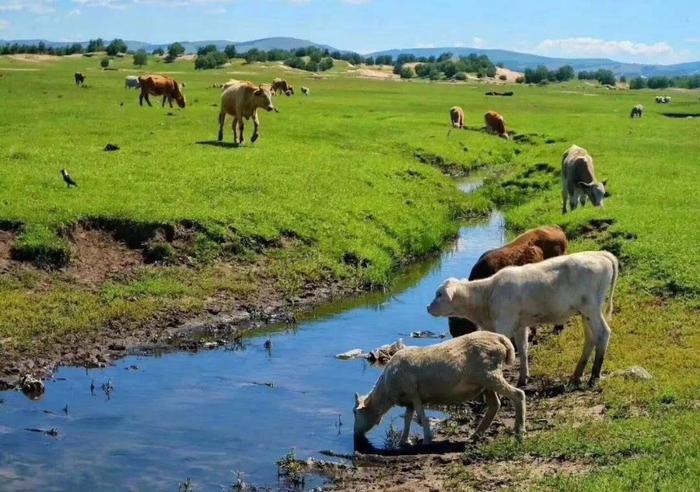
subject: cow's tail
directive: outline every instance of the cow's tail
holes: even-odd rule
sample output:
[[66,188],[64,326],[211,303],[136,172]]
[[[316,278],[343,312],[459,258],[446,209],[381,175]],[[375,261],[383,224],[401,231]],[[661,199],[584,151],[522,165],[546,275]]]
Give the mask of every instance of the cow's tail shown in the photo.
[[501,334],[497,334],[499,342],[505,347],[506,353],[505,361],[506,365],[512,365],[515,360],[515,350],[513,345],[509,338]]
[[619,272],[619,262],[616,256],[611,253],[607,252],[607,255],[610,260],[612,264],[613,272],[610,288],[610,294],[609,305],[607,315],[608,321],[612,320],[613,308],[613,302],[614,292],[618,280]]

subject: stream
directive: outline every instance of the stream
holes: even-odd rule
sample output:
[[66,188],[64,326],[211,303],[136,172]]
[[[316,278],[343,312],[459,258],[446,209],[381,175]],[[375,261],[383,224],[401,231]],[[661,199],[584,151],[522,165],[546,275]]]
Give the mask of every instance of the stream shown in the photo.
[[[408,345],[428,345],[441,340],[409,338],[412,331],[428,330],[449,336],[446,319],[429,317],[425,309],[440,282],[450,276],[465,277],[483,251],[500,246],[506,241],[502,215],[496,212],[483,222],[461,228],[458,239],[437,258],[415,265],[402,274],[391,293],[372,294],[324,307],[297,325],[249,333],[243,340],[243,345],[193,353],[179,352],[156,356],[129,356],[104,369],[61,368],[47,385],[44,399],[33,402],[19,392],[0,392],[0,490],[84,491],[177,490],[179,483],[191,478],[193,491],[227,491],[239,471],[246,482],[275,490],[282,487],[275,462],[294,448],[297,458],[326,458],[318,452],[329,449],[339,453],[353,453],[353,394],[369,392],[381,371],[362,360],[338,360],[335,355],[356,348],[368,351],[401,338]],[[381,448],[390,423],[401,429],[403,408],[394,408],[368,436],[372,443]],[[467,193],[479,186],[478,180],[460,184]],[[306,490],[323,483],[321,477],[306,480]],[[57,436],[25,429],[57,430]],[[413,434],[420,434],[420,427],[414,424]]]

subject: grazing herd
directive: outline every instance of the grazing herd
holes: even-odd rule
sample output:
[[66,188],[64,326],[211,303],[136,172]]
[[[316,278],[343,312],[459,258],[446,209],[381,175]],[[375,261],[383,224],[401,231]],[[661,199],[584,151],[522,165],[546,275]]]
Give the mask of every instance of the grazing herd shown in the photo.
[[[611,332],[609,325],[613,307],[613,295],[619,272],[618,259],[605,250],[568,254],[568,239],[559,227],[546,226],[528,231],[503,247],[485,252],[474,265],[467,279],[449,278],[440,285],[427,309],[429,315],[449,318],[449,329],[453,339],[432,346],[399,350],[390,360],[370,393],[364,397],[356,394],[354,434],[360,440],[395,404],[406,408],[401,443],[407,443],[414,412],[422,425],[425,444],[432,440],[430,425],[425,413],[425,405],[453,404],[484,397],[487,409],[471,438],[478,438],[489,427],[500,407],[500,396],[509,399],[515,407],[514,433],[519,437],[525,432],[526,394],[504,378],[503,369],[514,362],[517,352],[519,359],[518,387],[526,385],[529,377],[528,338],[530,327],[542,324],[554,324],[558,333],[570,317],[580,313],[584,324],[584,340],[582,352],[571,376],[572,383],[579,384],[590,357],[594,355],[589,384],[595,384],[600,378]],[[283,79],[274,79],[270,85],[234,80],[213,86],[222,89],[220,100],[218,141],[222,141],[226,117],[231,115],[234,144],[244,143],[244,121],[252,118],[254,127],[251,143],[260,137],[259,109],[278,112],[272,97],[295,94],[293,86]],[[607,195],[606,182],[597,179],[592,156],[583,148],[573,144],[562,156],[562,214],[574,210],[589,199],[594,206],[602,207]],[[139,104],[151,104],[149,96],[162,96],[162,105],[185,107],[184,85],[162,74],[125,77],[125,89],[140,89]],[[504,117],[493,110],[484,115],[486,131],[510,140]],[[461,107],[455,106],[449,109],[451,128],[465,129],[465,113]],[[643,117],[644,107],[638,104],[632,110],[631,118]],[[78,185],[64,169],[62,175],[68,187]],[[84,84],[85,76],[77,71],[74,77],[77,86]],[[657,103],[670,103],[668,96],[657,96]],[[309,96],[309,87],[301,87],[302,94]],[[609,296],[607,314],[604,306]]]

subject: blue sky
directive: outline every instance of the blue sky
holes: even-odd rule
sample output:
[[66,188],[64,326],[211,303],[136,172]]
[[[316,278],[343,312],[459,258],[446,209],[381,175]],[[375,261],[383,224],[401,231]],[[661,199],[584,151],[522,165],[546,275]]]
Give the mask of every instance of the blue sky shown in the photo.
[[132,39],[153,42],[168,42],[177,40],[227,39],[237,41],[276,36],[293,36],[361,52],[400,47],[470,46],[509,49],[553,56],[580,57],[608,57],[622,61],[665,63],[700,60],[700,0],[659,0],[571,1],[551,0],[498,2],[455,0],[86,0],[0,0],[0,39],[42,38],[65,41],[84,40],[93,37]]

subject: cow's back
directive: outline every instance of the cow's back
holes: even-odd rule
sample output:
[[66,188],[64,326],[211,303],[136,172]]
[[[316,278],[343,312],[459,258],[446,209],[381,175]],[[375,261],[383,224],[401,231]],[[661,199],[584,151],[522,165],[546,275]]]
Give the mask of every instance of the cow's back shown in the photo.
[[574,145],[567,150],[568,151],[564,154],[562,162],[562,179],[570,188],[580,182],[589,183],[595,180],[594,164],[592,158],[585,149]]

